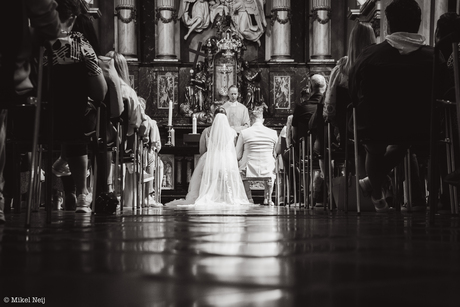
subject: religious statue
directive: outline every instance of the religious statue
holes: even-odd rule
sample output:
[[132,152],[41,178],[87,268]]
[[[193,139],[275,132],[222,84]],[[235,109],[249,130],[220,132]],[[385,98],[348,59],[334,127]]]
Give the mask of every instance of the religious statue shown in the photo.
[[209,4],[207,0],[182,0],[180,3],[178,18],[181,18],[185,25],[189,28],[188,33],[184,37],[185,41],[193,31],[200,32],[209,27],[210,23],[210,17]]
[[260,46],[260,37],[264,34],[267,24],[266,22],[264,8],[265,0],[233,0],[233,5],[231,6],[234,11],[232,18],[236,29],[244,39],[255,42]]
[[203,111],[206,107],[205,105],[208,91],[207,74],[206,70],[202,61],[198,61],[196,67],[195,74],[191,76],[190,82],[195,88],[194,94],[195,94],[194,104],[191,104],[191,111],[196,112]]
[[[180,113],[184,115],[184,116],[191,117],[193,113],[192,108],[196,103],[195,102],[196,97],[195,92],[195,88],[194,84],[190,81],[188,85],[185,88],[185,102],[181,103],[180,106]],[[193,75],[194,77],[195,71],[191,68],[190,73],[191,79]]]
[[260,93],[261,69],[250,69],[248,61],[243,61],[242,66],[243,69],[241,73],[242,83],[241,88],[242,86],[242,92],[243,100],[245,105],[249,110],[253,110],[255,106],[259,106],[263,103],[263,99]]

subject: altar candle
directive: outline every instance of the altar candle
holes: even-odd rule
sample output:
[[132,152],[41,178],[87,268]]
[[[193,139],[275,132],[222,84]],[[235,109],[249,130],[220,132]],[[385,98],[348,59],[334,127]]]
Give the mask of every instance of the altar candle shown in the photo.
[[192,134],[197,134],[197,119],[195,115],[193,115],[192,120]]
[[168,122],[168,126],[172,126],[172,119],[173,107],[173,103],[171,99],[169,102],[169,107]]

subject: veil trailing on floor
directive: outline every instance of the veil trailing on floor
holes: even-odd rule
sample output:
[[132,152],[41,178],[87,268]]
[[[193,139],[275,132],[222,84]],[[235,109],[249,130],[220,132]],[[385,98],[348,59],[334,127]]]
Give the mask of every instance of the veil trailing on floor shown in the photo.
[[198,199],[196,200],[195,205],[214,205],[218,204],[231,205],[249,204],[239,172],[235,148],[236,131],[230,127],[226,114],[217,114],[214,119],[208,141],[206,158],[203,169]]
[[189,189],[185,199],[177,199],[166,204],[169,207],[193,205],[199,206],[234,205],[249,204],[239,172],[235,148],[236,131],[230,127],[226,114],[217,114],[214,119],[207,143],[207,150],[199,160],[192,175],[189,186]]

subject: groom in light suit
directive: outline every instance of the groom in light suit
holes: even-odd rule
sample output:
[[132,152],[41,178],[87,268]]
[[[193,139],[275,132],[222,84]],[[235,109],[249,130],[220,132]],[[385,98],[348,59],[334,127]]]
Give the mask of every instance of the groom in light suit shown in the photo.
[[[274,149],[278,138],[276,130],[268,128],[263,125],[264,120],[263,115],[263,107],[257,108],[249,113],[250,119],[251,127],[241,130],[237,141],[236,150],[239,167],[248,199],[253,203],[252,195],[247,178],[256,177],[272,177],[271,184],[265,187],[264,204],[268,204],[272,205],[271,197],[273,189],[273,181],[275,178],[275,154]],[[267,200],[267,195],[269,196]]]

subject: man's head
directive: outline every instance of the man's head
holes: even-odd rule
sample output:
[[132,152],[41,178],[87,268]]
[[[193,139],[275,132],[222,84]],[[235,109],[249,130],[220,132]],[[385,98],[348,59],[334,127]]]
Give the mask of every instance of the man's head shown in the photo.
[[228,90],[228,94],[230,102],[234,102],[237,101],[238,95],[238,89],[236,85],[231,85]]
[[250,123],[251,127],[254,123],[258,122],[262,122],[262,124],[264,120],[263,113],[263,107],[255,107],[254,110],[253,110],[249,112]]
[[310,91],[313,95],[315,93],[319,93],[323,94],[325,92],[326,88],[326,82],[325,77],[319,74],[314,74],[316,75],[311,76],[310,81]]
[[76,0],[57,0],[58,8],[57,6],[56,10],[59,14],[59,17],[61,22],[66,29],[63,30],[69,31],[71,30],[76,18],[81,12],[81,6],[80,1]]
[[393,0],[393,2],[388,5],[385,10],[385,14],[387,19],[388,31],[387,29],[388,34],[399,32],[417,33],[419,29],[421,21],[421,8],[415,0]]

